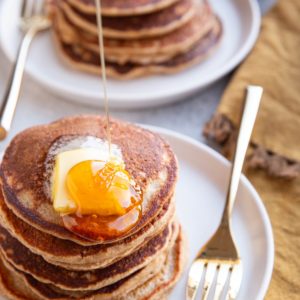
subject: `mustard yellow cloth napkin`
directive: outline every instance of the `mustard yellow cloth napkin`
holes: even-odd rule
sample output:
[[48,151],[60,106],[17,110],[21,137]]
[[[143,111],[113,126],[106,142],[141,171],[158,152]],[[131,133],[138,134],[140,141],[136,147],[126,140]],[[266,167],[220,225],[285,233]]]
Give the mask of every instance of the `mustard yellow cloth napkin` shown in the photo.
[[248,57],[235,73],[222,98],[216,113],[204,130],[205,135],[219,144],[225,155],[229,157],[232,153],[246,88],[250,84],[262,85],[264,89],[263,99],[254,131],[251,145],[247,160],[246,174],[261,195],[270,216],[274,232],[276,253],[275,258],[275,267],[270,288],[266,299],[299,299],[300,295],[300,156],[300,0],[280,0],[276,5],[263,19],[261,32],[256,45]]
[[241,107],[244,99],[245,87],[249,84],[257,84],[263,86],[264,93],[260,111],[252,138],[252,154],[248,160],[248,165],[252,167],[258,167],[266,169],[269,173],[275,176],[292,178],[300,175],[300,0],[281,0],[272,11],[265,16],[263,20],[261,33],[256,45],[251,53],[235,74],[223,96],[215,118],[208,124],[205,133],[216,140],[224,146],[224,150],[231,152],[234,139],[234,130],[239,122]]

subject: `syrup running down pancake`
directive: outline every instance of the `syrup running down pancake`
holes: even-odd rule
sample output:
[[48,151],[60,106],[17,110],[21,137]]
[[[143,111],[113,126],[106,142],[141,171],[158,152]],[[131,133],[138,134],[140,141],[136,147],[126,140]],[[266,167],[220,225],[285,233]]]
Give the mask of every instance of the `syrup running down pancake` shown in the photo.
[[100,160],[101,156],[101,150],[90,148],[81,148],[76,150],[66,151],[61,153],[56,156],[55,166],[53,174],[52,190],[52,194],[54,209],[59,213],[61,213],[63,222],[66,228],[84,238],[94,240],[109,240],[120,237],[133,227],[141,217],[142,211],[142,193],[140,189],[130,177],[130,175],[125,169],[124,163],[118,159]]
[[[209,32],[187,51],[179,54],[162,63],[152,63],[148,64],[128,63],[122,64],[111,62],[107,59],[107,73],[109,77],[115,78],[121,80],[125,80],[132,79],[151,74],[172,74],[180,71],[197,64],[206,59],[212,53],[217,50],[220,44],[223,33],[221,24],[219,19],[214,19],[213,26]],[[76,69],[99,75],[101,71],[98,55],[92,51],[84,48],[79,45],[76,46],[63,43],[62,40],[58,38],[56,42],[60,53],[65,62],[70,66]]]
[[86,247],[67,240],[60,239],[54,236],[45,233],[34,228],[14,215],[10,209],[5,204],[1,189],[0,191],[0,217],[2,226],[6,228],[10,233],[14,237],[32,252],[41,256],[48,262],[66,269],[73,270],[89,270],[106,267],[131,254],[145,244],[146,241],[151,239],[162,231],[174,218],[175,211],[174,203],[174,199],[166,203],[158,216],[138,232],[123,240],[113,243],[97,245]]

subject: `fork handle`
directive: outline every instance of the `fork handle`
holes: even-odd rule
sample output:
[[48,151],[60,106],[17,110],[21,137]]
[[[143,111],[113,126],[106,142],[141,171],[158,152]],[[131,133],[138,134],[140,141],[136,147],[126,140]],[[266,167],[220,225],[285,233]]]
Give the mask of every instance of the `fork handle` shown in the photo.
[[263,88],[259,86],[251,86],[251,85],[247,87],[247,94],[241,119],[237,142],[232,165],[228,191],[227,193],[226,202],[222,219],[222,224],[229,224],[230,217],[237,192],[243,165],[245,159],[246,153],[255,122],[259,107],[263,91]]
[[25,34],[19,47],[16,61],[14,64],[13,70],[8,84],[0,110],[0,140],[5,139],[11,127],[20,92],[21,85],[27,56],[30,45],[33,38],[36,32],[37,31],[33,29],[29,29]]

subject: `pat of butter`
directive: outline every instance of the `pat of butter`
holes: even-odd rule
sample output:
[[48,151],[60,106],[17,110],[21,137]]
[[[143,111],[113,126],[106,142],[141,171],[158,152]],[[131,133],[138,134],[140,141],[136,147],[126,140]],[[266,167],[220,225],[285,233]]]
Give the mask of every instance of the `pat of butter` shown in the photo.
[[70,213],[75,212],[77,208],[76,204],[69,196],[65,183],[66,177],[70,169],[77,164],[84,161],[89,160],[101,160],[106,161],[108,158],[108,152],[101,149],[93,148],[80,148],[78,149],[62,152],[57,155],[53,175],[52,187],[51,191],[52,193],[53,204],[55,211],[62,213]]

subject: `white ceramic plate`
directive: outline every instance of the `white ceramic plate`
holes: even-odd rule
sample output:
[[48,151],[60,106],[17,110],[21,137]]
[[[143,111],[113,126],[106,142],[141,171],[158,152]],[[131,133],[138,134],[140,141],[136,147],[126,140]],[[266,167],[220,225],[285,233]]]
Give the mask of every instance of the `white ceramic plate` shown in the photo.
[[[225,195],[230,166],[229,162],[212,149],[190,138],[172,131],[155,127],[147,127],[159,133],[170,143],[178,158],[180,169],[180,176],[176,192],[176,199],[177,211],[182,225],[188,237],[190,250],[189,257],[191,262],[200,248],[214,232],[220,220],[225,200]],[[233,231],[242,259],[244,271],[241,289],[237,300],[262,300],[267,290],[272,274],[274,259],[274,244],[272,230],[269,218],[260,197],[247,179],[243,175],[242,177],[233,214]],[[185,286],[188,269],[176,286],[169,299],[174,300],[185,299]]]
[[[230,71],[241,62],[253,46],[258,34],[260,25],[260,11],[256,0],[209,0],[224,25],[224,36],[218,51],[206,61],[194,67],[175,75],[161,76],[153,76],[125,82],[121,81],[109,80],[108,88],[111,107],[142,107],[153,106],[182,99],[212,83]],[[27,64],[26,71],[39,83],[50,91],[74,101],[98,106],[102,105],[101,96],[102,87],[98,77],[73,70],[65,66],[58,58],[52,42],[50,32],[41,34],[34,40]],[[21,34],[18,29],[18,15],[20,0],[3,0],[0,17],[0,42],[5,53],[10,60],[14,60]]]

